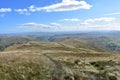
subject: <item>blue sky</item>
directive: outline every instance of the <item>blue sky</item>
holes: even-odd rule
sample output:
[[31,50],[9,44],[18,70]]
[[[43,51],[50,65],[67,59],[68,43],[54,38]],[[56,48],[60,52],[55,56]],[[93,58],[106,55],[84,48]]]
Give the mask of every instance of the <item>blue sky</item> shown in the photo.
[[0,0],[0,33],[7,33],[26,32],[30,32],[49,31],[72,31],[91,30],[120,30],[120,0],[78,0]]

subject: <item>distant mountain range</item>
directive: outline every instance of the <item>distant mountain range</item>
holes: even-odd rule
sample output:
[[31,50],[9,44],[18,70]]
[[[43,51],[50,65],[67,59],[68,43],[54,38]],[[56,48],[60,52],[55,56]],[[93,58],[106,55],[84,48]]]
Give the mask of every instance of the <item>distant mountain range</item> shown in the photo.
[[69,40],[71,44],[72,40],[74,42],[81,47],[90,46],[89,48],[91,49],[97,47],[96,49],[98,49],[98,46],[100,50],[98,51],[111,51],[120,52],[120,34],[119,36],[120,32],[118,31],[92,31],[93,32],[88,31],[86,32],[34,32],[24,33],[14,34],[16,33],[12,34],[1,34],[0,37],[0,50],[4,50],[5,47],[6,49],[6,47],[11,45],[15,43],[19,43],[31,41],[42,41],[47,42],[45,41],[50,42],[58,42],[65,41],[69,43]]

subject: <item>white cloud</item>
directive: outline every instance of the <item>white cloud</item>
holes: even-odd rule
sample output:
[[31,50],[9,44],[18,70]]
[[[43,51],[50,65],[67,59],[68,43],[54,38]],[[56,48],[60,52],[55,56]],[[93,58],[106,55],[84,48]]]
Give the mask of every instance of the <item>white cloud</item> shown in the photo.
[[48,31],[55,31],[59,29],[60,29],[61,25],[57,23],[51,23],[47,25],[48,24],[42,24],[34,22],[28,22],[30,23],[25,23],[18,26],[20,27],[17,27],[23,31],[43,31],[41,30]]
[[0,8],[0,13],[11,12],[13,10],[10,8]]
[[[56,22],[55,22],[48,24],[41,24],[33,22],[27,23],[20,25],[20,28],[23,28],[25,31],[25,29],[31,31],[42,31],[40,30],[49,31],[68,31],[83,30],[120,30],[120,19],[119,19],[112,17],[103,17],[99,18],[94,18],[83,20],[81,20],[77,18],[73,18],[73,19],[77,19],[81,21],[71,20],[72,19],[67,20],[67,24],[63,22],[60,22],[59,20]],[[62,20],[64,20],[63,18]]]
[[79,25],[85,28],[87,30],[120,30],[120,20],[116,18],[107,17],[103,17],[101,18],[97,18],[84,20],[81,24],[83,25]]
[[82,24],[87,24],[94,23],[99,22],[97,23],[102,22],[110,22],[115,20],[115,18],[106,17],[102,17],[100,18],[88,19],[83,22]]
[[50,23],[49,25],[36,23],[34,22],[28,22],[30,23],[25,23],[20,25],[19,27],[22,28],[30,28],[30,27],[34,28],[38,28],[49,29],[53,27],[55,28],[56,27],[60,27],[61,25],[57,23]]
[[29,11],[33,12],[37,11],[37,8],[33,5],[32,4],[29,8]]
[[100,25],[102,24],[100,24],[94,25],[96,24],[88,25],[85,26],[87,30],[120,30],[120,23],[119,23],[115,21],[116,22],[113,22]]
[[23,32],[28,32],[41,31],[49,30],[50,28],[48,25],[36,23],[37,22],[27,22],[29,23],[25,23],[18,26],[18,29]]
[[59,21],[68,21],[75,22],[82,21],[80,19],[76,18],[73,18],[69,19],[62,19]]
[[54,4],[49,6],[41,7],[36,7],[33,5],[29,7],[29,10],[32,12],[44,10],[48,12],[52,12],[65,11],[69,11],[81,9],[89,9],[93,6],[84,1],[70,0],[62,0],[62,2],[60,3]]
[[53,22],[55,23],[50,23],[51,26],[54,26],[58,27],[62,26],[58,23],[57,23]]
[[59,29],[63,26],[61,24],[54,22],[55,23],[50,23],[51,28],[55,30],[55,29]]
[[114,15],[120,15],[120,12],[113,12],[115,13],[104,14],[109,16]]
[[[31,12],[41,11],[52,12],[65,11],[69,11],[81,9],[89,9],[93,6],[84,1],[70,0],[62,0],[62,2],[60,3],[55,4],[43,7],[37,7],[33,5],[30,6],[30,7],[23,9],[15,9],[15,12],[19,12],[17,13],[22,14],[30,15]],[[72,19],[75,21],[77,21],[77,19]]]
[[15,9],[15,12],[18,12],[20,14],[30,15],[30,14],[27,9]]
[[94,18],[83,20],[81,20],[77,18],[75,18],[81,21],[75,21],[71,19],[62,19],[63,21],[67,21],[67,25],[66,22],[64,24],[63,22],[60,24],[64,25],[60,27],[63,27],[60,29],[63,29],[64,31],[64,29],[69,31],[70,30],[120,30],[120,20],[116,18],[112,17],[102,17],[98,18]]
[[20,25],[20,28],[34,28],[41,29],[39,28],[48,29],[49,27],[50,26],[43,24],[41,24],[33,22],[28,22],[30,23],[25,23]]

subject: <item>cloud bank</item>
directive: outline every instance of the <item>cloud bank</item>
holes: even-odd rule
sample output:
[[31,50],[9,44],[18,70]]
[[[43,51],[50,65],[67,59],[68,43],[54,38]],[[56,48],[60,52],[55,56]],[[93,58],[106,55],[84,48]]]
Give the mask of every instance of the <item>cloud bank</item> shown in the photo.
[[[99,18],[94,18],[83,20],[82,20],[78,18],[72,18],[66,19],[62,19],[62,21],[58,20],[59,21],[48,24],[41,24],[33,22],[31,23],[26,23],[21,25],[21,28],[29,30],[30,28],[32,32],[33,30],[37,29],[35,30],[40,31],[42,28],[42,30],[45,29],[43,30],[47,29],[47,31],[74,31],[78,30],[76,31],[85,30],[120,30],[120,20],[113,17],[101,17]],[[67,24],[66,22],[67,20]]]

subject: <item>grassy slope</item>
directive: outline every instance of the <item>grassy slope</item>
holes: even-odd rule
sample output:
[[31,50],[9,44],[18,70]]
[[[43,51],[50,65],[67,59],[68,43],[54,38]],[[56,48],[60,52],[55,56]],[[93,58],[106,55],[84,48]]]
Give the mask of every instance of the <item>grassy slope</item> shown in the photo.
[[69,38],[71,39],[65,39],[59,42],[63,42],[61,43],[69,45],[76,47],[74,48],[82,48],[96,51],[102,52],[109,51],[109,50],[104,47],[100,45],[98,45],[92,42],[87,40],[77,39]]
[[[86,42],[85,43],[86,46],[87,43],[90,48],[92,45],[92,48],[95,47],[98,49],[94,49],[94,50],[103,51],[109,51],[120,52],[120,47],[119,42],[120,44],[120,38],[118,34],[120,33],[117,34],[111,33],[106,34],[108,33],[102,33],[104,34],[100,33],[101,34],[97,33],[99,34],[95,33],[82,33],[80,34],[67,34],[54,36],[49,39],[49,40],[59,42],[59,41],[63,41],[67,39],[75,39],[79,40],[79,42],[83,43],[82,44],[84,43],[81,42]],[[84,46],[83,45],[82,46],[83,48]]]
[[120,64],[120,58],[119,54],[111,54],[108,52],[100,52],[92,50],[88,47],[87,46],[83,47],[77,47],[81,45],[88,45],[88,43],[83,41],[79,41],[75,39],[76,40],[67,40],[60,42],[29,42],[21,44],[15,44],[4,51],[0,53],[0,80],[87,80],[89,79],[94,80],[92,79],[99,80],[114,80],[110,78],[120,78],[120,72],[119,74],[120,68],[119,70]]

